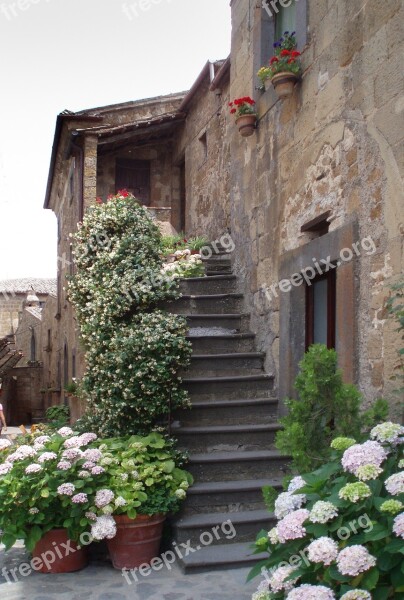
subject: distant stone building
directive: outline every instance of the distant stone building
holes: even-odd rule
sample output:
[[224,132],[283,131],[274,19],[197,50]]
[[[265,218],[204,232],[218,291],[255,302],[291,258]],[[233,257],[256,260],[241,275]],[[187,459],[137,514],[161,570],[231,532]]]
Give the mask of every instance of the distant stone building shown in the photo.
[[[392,377],[399,343],[395,323],[386,318],[384,303],[389,287],[403,272],[404,218],[403,185],[404,111],[401,55],[403,12],[401,0],[326,3],[315,0],[300,0],[286,8],[279,4],[232,0],[232,52],[227,60],[206,64],[191,91],[73,113],[67,111],[58,115],[45,206],[55,212],[58,222],[58,253],[57,320],[51,330],[60,358],[49,367],[49,378],[63,384],[84,372],[75,319],[64,288],[66,274],[74,272],[69,233],[74,232],[86,209],[100,196],[103,200],[120,188],[127,188],[155,213],[189,235],[208,235],[213,241],[229,231],[235,244],[234,270],[240,277],[252,331],[257,335],[258,349],[266,354],[265,369],[273,376],[280,401],[292,393],[299,362],[310,342],[322,342],[337,349],[345,379],[358,384],[367,403],[382,395],[394,402]],[[297,30],[298,48],[302,51],[303,75],[290,100],[279,101],[272,87],[262,91],[255,73],[271,57],[273,41],[287,28]],[[255,97],[258,116],[257,128],[250,138],[241,137],[227,106],[230,99],[248,95]]]
[[20,311],[28,293],[33,292],[37,294],[39,300],[40,306],[44,306],[46,300],[49,294],[56,293],[56,279],[22,278],[24,279],[13,279],[0,281],[0,337],[15,333],[18,325]]

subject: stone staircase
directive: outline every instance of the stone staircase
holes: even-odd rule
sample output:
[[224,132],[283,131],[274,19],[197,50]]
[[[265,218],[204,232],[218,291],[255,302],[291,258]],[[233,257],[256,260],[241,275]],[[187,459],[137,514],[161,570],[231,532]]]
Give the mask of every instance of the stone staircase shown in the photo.
[[[190,367],[183,376],[183,382],[190,394],[193,409],[176,411],[173,416],[172,433],[178,438],[180,447],[188,450],[190,457],[188,468],[196,480],[189,492],[181,513],[173,522],[173,531],[176,544],[189,543],[196,551],[188,553],[181,561],[183,569],[188,572],[254,565],[260,557],[252,556],[251,544],[260,530],[270,528],[274,519],[265,508],[261,491],[263,485],[273,485],[280,488],[287,459],[274,449],[274,438],[279,426],[277,422],[277,400],[273,394],[273,377],[263,371],[264,355],[256,351],[254,334],[249,331],[249,315],[243,312],[243,295],[237,292],[237,278],[232,272],[230,255],[220,248],[218,253],[205,261],[206,277],[181,280],[182,297],[170,305],[170,312],[185,315],[189,323],[188,339],[192,342],[193,354]],[[222,525],[230,519],[237,535],[228,525]]]

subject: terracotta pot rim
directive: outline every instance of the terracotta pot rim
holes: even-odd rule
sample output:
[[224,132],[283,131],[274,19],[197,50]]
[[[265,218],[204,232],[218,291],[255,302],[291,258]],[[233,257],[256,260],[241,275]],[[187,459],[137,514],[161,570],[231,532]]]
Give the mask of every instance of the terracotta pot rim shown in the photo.
[[140,522],[144,521],[145,522],[155,521],[156,522],[162,521],[166,519],[166,514],[162,513],[157,513],[159,514],[150,515],[138,514],[135,519],[129,518],[126,514],[120,515],[112,515],[117,524],[120,523],[132,523],[137,521]]
[[240,115],[236,120],[236,125],[240,120],[245,119],[250,119],[256,121],[257,119],[257,115],[255,114],[243,114],[245,115]]
[[300,74],[296,74],[292,72],[288,71],[281,71],[273,76],[271,79],[272,84],[273,83],[281,79],[284,79],[294,81],[298,81],[300,78]]

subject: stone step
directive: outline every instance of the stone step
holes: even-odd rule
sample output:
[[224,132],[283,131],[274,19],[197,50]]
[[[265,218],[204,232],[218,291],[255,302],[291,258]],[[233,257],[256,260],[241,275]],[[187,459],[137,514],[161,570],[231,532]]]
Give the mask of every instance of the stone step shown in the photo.
[[216,570],[244,568],[248,567],[252,567],[260,561],[269,558],[267,553],[258,554],[252,555],[253,551],[250,543],[230,543],[216,545],[202,546],[198,551],[185,553],[187,552],[183,551],[184,555],[179,564],[184,573],[189,574],[201,572],[208,572]]
[[173,523],[173,527],[177,543],[181,543],[190,540],[193,547],[199,550],[198,546],[202,547],[204,543],[207,545],[217,545],[223,543],[224,533],[227,523],[228,529],[227,539],[230,545],[233,539],[235,543],[246,542],[254,543],[257,533],[262,529],[268,530],[273,527],[276,521],[275,516],[266,509],[261,510],[215,513],[204,513],[184,516],[180,518]]
[[185,315],[192,314],[217,314],[240,313],[243,305],[243,294],[211,294],[209,295],[184,295],[177,300],[165,305],[166,309],[173,313]]
[[211,255],[208,251],[201,253],[201,258],[204,264],[223,263],[228,263],[232,261],[233,253],[231,253],[221,250],[218,252],[213,251]]
[[218,377],[183,378],[183,385],[189,392],[193,401],[213,401],[226,399],[255,398],[269,398],[273,385],[273,376],[266,374],[253,375]]
[[201,513],[230,512],[234,512],[250,510],[261,510],[265,509],[265,505],[262,492],[263,486],[271,486],[281,491],[282,489],[282,483],[281,479],[256,479],[252,480],[240,480],[200,483],[195,484],[187,491],[188,496],[180,516]]
[[171,428],[172,433],[178,440],[179,446],[192,452],[204,453],[244,451],[265,450],[274,449],[274,444],[275,436],[280,427],[276,422],[271,424],[266,424],[220,425],[190,426],[183,427],[179,425],[173,424]]
[[254,424],[256,423],[265,424],[276,422],[278,417],[278,400],[271,398],[258,398],[256,399],[248,399],[232,400],[192,402],[192,410],[185,409],[175,411],[174,418],[182,426],[191,426],[195,424],[204,425],[212,424],[219,425]]
[[218,262],[205,264],[205,271],[208,277],[209,276],[218,274],[231,273],[232,273],[232,266],[230,262],[226,261],[220,261],[222,262]]
[[210,328],[216,329],[219,325],[223,329],[228,330],[233,333],[246,332],[249,330],[250,320],[250,314],[240,313],[233,314],[229,313],[230,314],[195,314],[185,315],[190,329],[201,328],[206,329],[208,334]]
[[208,377],[212,377],[224,375],[247,375],[257,373],[263,373],[263,362],[265,355],[262,353],[229,353],[225,354],[212,354],[202,355],[192,354],[191,363],[186,372],[186,376],[190,378],[203,376]]
[[263,474],[267,473],[271,475],[271,478],[278,478],[283,477],[286,472],[286,466],[291,457],[280,454],[278,451],[268,450],[255,451],[223,452],[191,454],[189,458],[188,469],[193,475],[197,483],[217,481],[230,481],[236,479],[243,479],[250,480],[255,478],[261,479]]
[[218,275],[206,277],[187,278],[180,280],[180,290],[182,294],[189,295],[195,295],[200,294],[204,295],[213,294],[237,293],[237,279],[236,275],[230,274],[225,274],[223,275]]
[[206,354],[210,353],[215,354],[221,353],[248,352],[253,352],[255,349],[255,336],[252,332],[231,334],[223,330],[219,331],[214,335],[205,335],[205,331],[201,328],[198,330],[194,329],[188,334],[187,338],[192,344],[193,351],[197,354]]

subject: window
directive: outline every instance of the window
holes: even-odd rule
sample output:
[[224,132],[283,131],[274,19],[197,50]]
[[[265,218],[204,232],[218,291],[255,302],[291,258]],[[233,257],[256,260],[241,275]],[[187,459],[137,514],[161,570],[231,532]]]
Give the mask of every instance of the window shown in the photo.
[[150,162],[146,160],[121,159],[117,158],[116,161],[116,170],[115,183],[116,191],[124,189],[131,193],[144,205],[149,206],[150,204]]
[[75,378],[76,376],[76,355],[74,351],[72,354],[72,378]]
[[33,362],[37,361],[36,360],[36,340],[34,331],[33,330],[31,334],[30,353],[30,360]]
[[65,342],[64,349],[64,355],[63,376],[63,383],[65,387],[68,383],[69,377],[69,366],[68,351],[68,347],[66,343]]
[[336,316],[336,270],[328,272],[324,275],[318,277],[311,282],[311,285],[306,285],[306,351],[310,345],[317,343],[324,344],[329,348],[335,348]]
[[201,144],[201,150],[202,162],[205,162],[208,153],[207,142],[207,134],[205,130],[204,134],[203,132],[199,138],[198,138]]
[[285,31],[291,32],[296,31],[297,27],[296,21],[297,9],[296,11],[297,4],[295,0],[291,0],[290,5],[288,6],[277,5],[276,7],[278,10],[275,17],[275,36],[277,40],[282,37],[282,36]]

